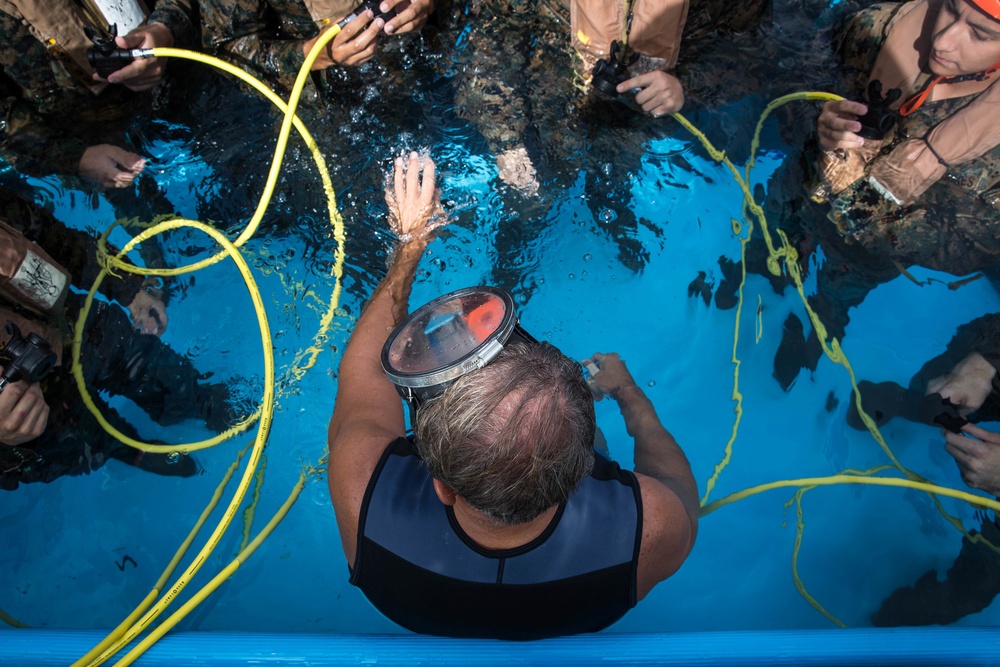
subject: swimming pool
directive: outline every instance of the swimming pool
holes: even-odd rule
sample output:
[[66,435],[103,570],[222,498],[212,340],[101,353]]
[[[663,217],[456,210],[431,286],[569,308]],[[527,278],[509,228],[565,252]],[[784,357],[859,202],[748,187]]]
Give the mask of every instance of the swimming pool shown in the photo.
[[[596,351],[619,351],[690,458],[703,493],[733,431],[734,331],[744,409],[729,465],[722,471],[710,499],[770,481],[828,475],[887,462],[872,437],[844,423],[851,384],[844,370],[825,359],[785,393],[769,375],[785,317],[804,313],[797,293],[776,294],[761,276],[748,276],[742,313],[714,308],[687,290],[700,271],[717,285],[719,256],[738,259],[741,246],[731,220],[741,218],[742,196],[727,170],[707,157],[703,148],[671,121],[625,128],[642,139],[638,161],[591,161],[576,179],[551,179],[537,203],[503,189],[474,129],[437,105],[438,88],[429,85],[412,96],[429,100],[402,134],[330,161],[348,237],[344,291],[316,364],[294,382],[285,372],[312,342],[332,292],[330,274],[335,244],[326,231],[309,157],[293,155],[264,228],[244,249],[267,305],[279,377],[278,402],[252,534],[285,499],[303,467],[320,461],[336,386],[336,364],[361,304],[381,272],[388,240],[381,218],[381,176],[397,145],[427,146],[439,164],[443,194],[455,218],[424,258],[411,306],[465,285],[498,282],[515,295],[524,328],[580,359]],[[0,634],[15,660],[34,642],[88,649],[140,602],[184,538],[247,436],[195,455],[206,473],[189,480],[155,477],[112,462],[88,476],[23,487],[4,496],[1,609],[36,630]],[[891,659],[941,658],[925,646],[962,647],[964,660],[985,659],[989,634],[972,628],[998,626],[999,605],[961,620],[953,632],[901,632],[821,632],[833,624],[805,601],[791,573],[795,543],[794,488],[754,495],[704,518],[696,548],[683,568],[609,631],[593,638],[516,649],[529,664],[574,656],[581,662],[594,661],[595,646],[619,657],[662,661],[682,643],[725,662],[711,647],[728,646],[747,659],[759,643],[781,652],[824,647],[833,663],[837,645],[871,654],[880,645]],[[459,662],[471,652],[484,660],[513,650],[504,645],[353,636],[400,634],[349,585],[324,479],[312,476],[288,517],[234,576],[179,624],[179,636],[213,655],[228,632],[254,633],[282,648],[332,652],[344,658],[426,655]],[[961,541],[923,493],[844,486],[813,490],[803,497],[805,530],[797,564],[802,583],[818,604],[851,628],[864,628],[881,599],[931,568],[948,569]],[[921,287],[902,277],[876,289],[854,313],[843,345],[859,378],[905,382],[924,361],[940,352],[957,325],[997,309],[998,295],[986,279],[952,291],[941,281]],[[171,305],[167,342],[195,359],[199,369],[233,381],[245,409],[261,394],[260,347],[249,299],[228,262],[200,271]],[[166,126],[141,137],[155,157],[156,181],[184,217],[221,220],[231,230],[253,210],[256,180],[235,178],[231,162],[213,153],[207,139],[225,146],[226,132],[209,124],[182,134]],[[935,429],[895,419],[882,432],[905,466],[946,487],[965,488]],[[63,219],[93,230],[107,227],[110,209],[52,181],[32,182]],[[762,101],[742,98],[692,116],[714,141],[736,143],[719,130],[735,118],[752,127]],[[181,443],[206,437],[193,422],[162,430],[131,405],[115,401],[146,437]],[[598,403],[598,421],[618,462],[631,467],[631,452],[615,406]],[[787,152],[772,119],[752,179],[763,184]],[[234,131],[244,144],[239,163],[265,168],[271,135]],[[231,560],[244,538],[240,516],[205,566],[212,576]],[[604,179],[626,194],[618,208],[594,205],[593,184]],[[183,232],[170,242],[173,262],[187,263],[192,246],[211,246]],[[333,133],[354,148],[368,120],[351,116]],[[942,499],[945,509],[972,528],[975,512],[963,502]],[[945,277],[928,271],[914,271],[918,279]],[[335,633],[344,639],[314,639],[316,633]]]

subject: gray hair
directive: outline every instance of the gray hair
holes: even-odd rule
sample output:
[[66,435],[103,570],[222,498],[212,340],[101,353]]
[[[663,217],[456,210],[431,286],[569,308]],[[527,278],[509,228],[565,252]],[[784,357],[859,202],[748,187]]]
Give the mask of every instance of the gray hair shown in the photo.
[[443,394],[423,404],[417,411],[415,428],[417,449],[433,477],[445,483],[475,508],[504,526],[529,522],[554,505],[564,502],[593,467],[593,445],[596,426],[593,399],[579,365],[548,343],[510,345],[483,368],[460,377]]

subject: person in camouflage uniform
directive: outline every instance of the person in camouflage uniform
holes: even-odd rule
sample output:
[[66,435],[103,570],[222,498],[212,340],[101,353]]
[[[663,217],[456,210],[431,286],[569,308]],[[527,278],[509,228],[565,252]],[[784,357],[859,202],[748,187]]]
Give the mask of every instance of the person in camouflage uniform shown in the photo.
[[[897,12],[928,1],[917,0],[911,3],[885,3],[866,8],[845,21],[836,39],[837,50],[846,69],[845,101],[827,103],[819,119],[817,136],[797,155],[792,155],[772,179],[765,208],[769,222],[783,229],[799,251],[801,266],[807,272],[812,251],[822,245],[826,260],[817,273],[817,291],[809,300],[823,321],[831,338],[842,338],[849,322],[849,309],[860,304],[873,287],[898,277],[908,266],[920,266],[963,276],[977,272],[995,273],[1000,255],[1000,210],[996,206],[1000,192],[1000,148],[995,144],[965,162],[947,165],[945,174],[918,195],[896,203],[871,176],[909,142],[924,145],[931,132],[950,118],[971,107],[979,97],[991,93],[992,78],[979,79],[980,86],[969,94],[927,101],[908,115],[900,116],[894,129],[882,140],[858,141],[859,119],[868,107],[852,100],[865,99],[869,79]],[[785,323],[784,338],[775,360],[775,376],[786,390],[803,367],[814,369],[822,352],[815,331],[806,336],[801,322],[793,313]],[[839,175],[829,164],[853,162],[858,169],[847,185],[833,183]],[[763,250],[758,244],[752,262],[764,275]],[[802,196],[802,182],[815,194],[810,200]],[[944,85],[940,87],[950,93],[965,90]],[[941,2],[931,0],[929,11],[936,11]],[[925,74],[913,84],[916,89],[929,77]],[[967,5],[973,0],[942,0]]]
[[[25,5],[42,14],[51,11],[49,3],[78,17],[80,42],[84,39],[82,26],[92,24],[88,14],[73,0],[1,0],[0,5],[0,135],[0,157],[23,174],[40,175],[52,173],[85,177],[103,187],[128,187],[141,170],[144,162],[141,157],[121,147],[124,143],[124,128],[141,102],[133,92],[152,88],[163,78],[164,64],[156,59],[138,60],[110,76],[111,85],[101,84],[81,54],[73,58],[57,43],[46,46],[35,27],[23,16]],[[191,21],[189,0],[160,0],[145,24],[117,40],[119,48],[139,48],[188,45],[194,42],[195,28]]]
[[[160,342],[160,331],[143,323],[159,321],[164,305],[145,290],[142,276],[126,273],[106,279],[101,286],[102,296],[129,307],[133,323],[121,307],[106,301],[95,300],[84,331],[83,373],[92,398],[109,423],[125,435],[141,441],[138,432],[104,401],[100,394],[128,397],[160,424],[169,425],[191,418],[203,419],[210,430],[218,432],[229,426],[228,387],[223,383],[208,383],[187,358]],[[8,384],[0,394],[0,488],[10,490],[22,483],[49,482],[62,475],[79,475],[95,470],[112,458],[162,475],[189,476],[197,473],[197,463],[187,455],[173,462],[167,455],[144,453],[122,444],[103,429],[83,404],[69,367],[69,361],[63,353],[61,363],[39,383],[28,386],[24,381]],[[100,269],[96,260],[97,244],[95,236],[68,228],[46,211],[4,188],[0,188],[0,218],[28,239],[39,244],[69,274],[72,284],[80,288],[92,284]],[[0,297],[0,332],[8,321],[16,321],[25,336],[31,331],[43,336],[57,352],[65,352],[84,299],[79,293],[70,293],[62,311],[48,317],[29,311],[12,298]],[[133,324],[156,334],[134,330]]]
[[[360,0],[202,0],[199,4],[203,46],[205,50],[264,78],[268,84],[287,95],[297,74],[321,32],[353,13],[362,4]],[[370,9],[360,13],[345,25],[340,33],[331,41],[313,64],[312,71],[319,71],[338,66],[353,67],[366,62],[374,56],[382,34],[399,34],[419,30],[434,10],[433,0],[382,0],[389,10],[398,10],[398,14],[387,21]]]
[[[833,218],[849,238],[873,254],[889,257],[905,265],[916,265],[962,275],[989,268],[1000,258],[1000,146],[995,146],[980,157],[955,165],[947,165],[947,175],[938,180],[913,202],[897,203],[880,193],[870,179],[861,178],[839,193],[829,197]],[[839,50],[844,63],[854,74],[845,95],[850,100],[866,99],[865,90],[894,16],[905,4],[887,2],[855,15],[841,38]],[[909,139],[928,137],[936,126],[965,108],[993,84],[993,77],[988,77],[983,88],[967,94],[927,102],[908,115],[900,115],[895,132],[880,142],[869,142],[868,151],[878,150],[868,161],[868,172],[893,152],[896,146]],[[840,120],[838,116],[827,122],[826,117],[837,115],[852,120],[852,113],[829,110],[843,107],[843,103],[828,103],[820,120],[820,144],[826,150],[837,150],[845,139],[826,139],[826,128]],[[996,30],[1000,34],[1000,21],[993,20]],[[963,4],[969,0],[946,0]]]
[[[651,255],[638,236],[662,237],[662,230],[649,220],[636,218],[632,211],[630,174],[638,168],[649,141],[673,132],[676,128],[648,113],[635,113],[639,108],[625,96],[613,99],[586,92],[590,70],[572,46],[569,3],[563,0],[471,0],[454,6],[449,27],[452,58],[445,73],[454,79],[456,112],[476,128],[496,162],[500,180],[511,188],[504,191],[514,224],[501,225],[497,233],[492,282],[523,296],[534,287],[523,283],[525,256],[525,246],[544,231],[548,206],[581,178],[596,229],[614,239],[623,266],[640,273]],[[768,14],[770,2],[758,0],[733,4],[715,0],[694,0],[684,26],[679,64],[684,65],[701,44],[734,27],[747,28]]]
[[[995,422],[1000,416],[1000,396],[997,369],[1000,365],[1000,314],[988,314],[959,327],[943,353],[925,363],[904,388],[891,381],[875,384],[863,381],[859,385],[865,411],[881,425],[896,416],[928,424],[945,410],[943,401],[950,401],[953,411],[969,420],[960,433],[942,429],[947,451],[955,460],[964,481],[969,487],[1000,496],[1000,434],[975,426],[981,422]],[[872,616],[873,625],[880,626],[947,624],[988,607],[1000,591],[1000,553],[994,547],[1000,548],[1000,526],[985,513],[980,517],[981,527],[963,538],[960,552],[942,581],[934,569],[927,571],[911,586],[900,587],[891,593]],[[852,411],[848,421],[856,428],[865,429],[854,409],[852,396]],[[977,532],[986,542],[975,539]]]
[[[466,4],[456,4],[455,32],[462,43],[456,47],[458,78],[456,98],[459,114],[475,124],[496,156],[501,179],[530,195],[538,191],[534,164],[545,157],[538,154],[547,148],[527,148],[540,135],[553,138],[545,143],[555,146],[571,141],[564,154],[585,150],[579,139],[580,128],[575,111],[588,106],[580,91],[587,89],[596,56],[572,49],[570,3],[565,0],[471,0]],[[718,0],[694,0],[688,7],[682,35],[682,58],[722,32],[748,30],[770,14],[771,0],[751,0],[735,3]],[[641,55],[628,72],[636,78],[657,67],[658,61]],[[638,105],[627,95],[619,100],[651,115],[662,115],[661,107]],[[600,124],[619,111],[599,111],[593,121]]]

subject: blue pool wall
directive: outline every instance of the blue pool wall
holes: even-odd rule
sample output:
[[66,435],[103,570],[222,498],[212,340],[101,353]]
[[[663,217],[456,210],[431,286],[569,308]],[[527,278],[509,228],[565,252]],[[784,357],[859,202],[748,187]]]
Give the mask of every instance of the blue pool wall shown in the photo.
[[[859,629],[838,630],[623,634],[607,633],[523,643],[477,640],[462,640],[404,635],[336,635],[188,632],[169,633],[133,664],[143,667],[230,666],[244,665],[293,666],[359,665],[504,665],[744,665],[835,665],[854,666],[999,665],[1000,655],[997,650],[1000,631],[994,628],[929,628]],[[21,667],[63,667],[75,661],[106,636],[103,631],[32,630],[0,630],[0,664]]]

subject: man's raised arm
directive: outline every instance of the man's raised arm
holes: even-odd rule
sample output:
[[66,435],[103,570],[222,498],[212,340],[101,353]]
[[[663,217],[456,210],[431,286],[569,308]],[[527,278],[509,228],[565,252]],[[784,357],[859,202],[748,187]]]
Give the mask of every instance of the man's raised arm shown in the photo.
[[365,490],[379,459],[386,448],[395,439],[405,435],[405,422],[401,399],[381,368],[380,359],[381,348],[394,327],[407,315],[409,296],[418,263],[436,227],[444,223],[435,186],[435,166],[431,160],[411,153],[407,159],[400,157],[395,160],[393,188],[387,190],[386,196],[389,207],[389,224],[400,239],[387,274],[380,283],[356,324],[340,364],[336,402],[328,433],[329,449],[328,482],[348,564],[353,566],[359,514]]

